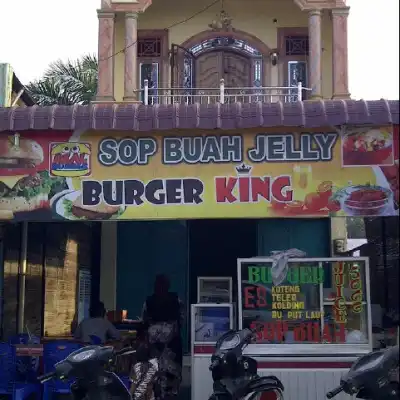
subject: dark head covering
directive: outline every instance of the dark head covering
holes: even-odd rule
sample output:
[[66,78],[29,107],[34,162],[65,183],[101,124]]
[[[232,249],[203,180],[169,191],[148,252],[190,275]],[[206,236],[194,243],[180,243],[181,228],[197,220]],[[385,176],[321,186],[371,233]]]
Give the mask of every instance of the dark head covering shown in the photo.
[[177,294],[169,291],[170,287],[170,281],[166,275],[161,274],[156,277],[154,284],[154,293],[146,299],[148,317],[154,322],[162,322],[175,321],[179,323],[180,319],[180,306]]
[[90,306],[89,313],[91,318],[102,318],[105,316],[106,310],[103,302],[96,302]]
[[169,291],[170,287],[170,283],[169,279],[166,275],[162,274],[158,274],[160,275],[157,275],[154,283],[154,294],[157,295],[166,295]]

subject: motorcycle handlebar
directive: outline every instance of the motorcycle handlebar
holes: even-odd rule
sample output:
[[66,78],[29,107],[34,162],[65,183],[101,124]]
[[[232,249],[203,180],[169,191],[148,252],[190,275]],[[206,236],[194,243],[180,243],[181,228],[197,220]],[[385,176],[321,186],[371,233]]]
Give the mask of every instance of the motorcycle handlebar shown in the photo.
[[53,372],[47,373],[43,375],[37,377],[37,380],[41,383],[43,383],[55,377],[56,376],[56,372],[54,370]]
[[338,387],[327,393],[326,396],[329,399],[331,399],[340,393],[344,390],[344,387],[342,385]]
[[220,360],[221,359],[216,359],[213,361],[212,362],[209,367],[210,372],[211,371],[219,364]]
[[115,355],[118,356],[120,356],[132,354],[136,353],[136,350],[131,347],[128,347],[115,351]]

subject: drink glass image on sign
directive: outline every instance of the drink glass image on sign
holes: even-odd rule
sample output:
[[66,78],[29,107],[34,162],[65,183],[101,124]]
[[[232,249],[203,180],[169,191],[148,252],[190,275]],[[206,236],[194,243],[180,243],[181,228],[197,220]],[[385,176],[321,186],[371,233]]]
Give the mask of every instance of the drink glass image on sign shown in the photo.
[[306,190],[308,189],[312,180],[312,169],[311,165],[295,165],[293,168],[293,186],[296,188]]
[[393,146],[393,134],[390,128],[379,128],[358,132],[353,132],[345,135],[342,141],[342,154],[343,166],[363,166],[386,165],[392,165],[394,161]]
[[109,205],[103,202],[96,205],[87,206],[83,204],[82,191],[67,190],[67,191],[62,192],[52,198],[51,207],[54,214],[68,220],[103,220],[116,219],[123,214],[126,208],[125,206],[117,206]]
[[311,165],[294,165],[292,173],[292,184],[294,191],[294,200],[304,201],[306,195],[310,192],[310,188],[312,181],[312,169]]

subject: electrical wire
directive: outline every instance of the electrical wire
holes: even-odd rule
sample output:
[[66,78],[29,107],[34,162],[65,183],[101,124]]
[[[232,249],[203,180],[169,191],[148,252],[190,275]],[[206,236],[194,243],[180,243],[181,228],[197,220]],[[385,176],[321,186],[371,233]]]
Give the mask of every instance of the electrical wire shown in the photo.
[[[170,29],[190,21],[191,20],[208,10],[216,4],[221,2],[219,1],[221,0],[216,0],[211,3],[205,7],[189,17],[175,23],[163,29],[166,31]],[[135,45],[138,41],[139,40],[136,40],[122,49],[111,55],[110,56],[99,59],[99,62],[104,61],[106,61],[116,56],[116,55],[124,53],[126,49],[127,49]]]

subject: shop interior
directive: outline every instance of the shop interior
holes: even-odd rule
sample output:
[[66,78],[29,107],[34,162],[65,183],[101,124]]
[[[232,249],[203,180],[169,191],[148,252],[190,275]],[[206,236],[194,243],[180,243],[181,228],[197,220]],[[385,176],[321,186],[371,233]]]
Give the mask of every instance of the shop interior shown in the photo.
[[[331,245],[330,234],[330,219],[295,219],[231,220],[153,221],[118,222],[117,275],[116,303],[118,309],[128,310],[128,317],[133,319],[140,315],[143,302],[152,291],[155,275],[165,273],[171,278],[172,290],[176,291],[187,306],[187,315],[190,316],[190,304],[197,303],[197,277],[232,277],[233,302],[237,302],[237,258],[246,258],[256,256],[269,256],[272,250],[283,250],[295,247],[305,251],[309,257],[329,257]],[[69,335],[74,322],[85,314],[89,302],[100,298],[101,223],[79,222],[70,223],[58,222],[45,223],[31,222],[28,226],[28,244],[25,282],[24,329],[38,336],[60,337]],[[398,323],[399,233],[397,217],[367,219],[359,218],[348,219],[348,240],[364,240],[360,246],[349,245],[349,251],[342,252],[342,256],[367,256],[370,260],[371,295],[373,332],[377,339],[373,342],[387,338],[387,331]],[[20,272],[22,224],[8,224],[2,228],[1,243],[3,264],[2,286],[1,334],[4,339],[16,333],[19,321],[21,276]],[[189,352],[189,318],[185,331],[185,351]]]
[[[237,259],[259,256],[269,256],[272,250],[283,250],[294,247],[304,248],[307,253],[317,257],[329,256],[329,219],[278,220],[268,219],[263,220],[251,219],[242,219],[230,220],[217,220],[166,221],[122,222],[118,225],[117,293],[117,308],[128,310],[128,314],[132,319],[140,314],[142,305],[145,299],[152,291],[154,279],[158,273],[166,273],[171,280],[172,290],[177,292],[187,306],[187,313],[189,317],[191,304],[197,303],[197,283],[199,277],[232,277],[233,302],[237,302]],[[190,317],[188,318],[184,334],[185,342],[185,351],[189,352]],[[316,234],[316,241],[307,241],[305,231]],[[145,271],[138,277],[138,271]]]

